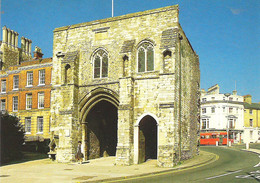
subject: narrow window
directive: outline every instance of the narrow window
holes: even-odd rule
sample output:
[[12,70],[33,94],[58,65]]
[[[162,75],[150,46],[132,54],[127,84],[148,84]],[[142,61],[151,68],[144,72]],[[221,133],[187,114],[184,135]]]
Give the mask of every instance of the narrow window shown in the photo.
[[28,94],[26,94],[26,108],[27,110],[32,109],[32,94],[30,93]]
[[225,107],[223,107],[223,112],[225,112]]
[[253,110],[251,108],[249,111],[250,115],[254,114],[253,113]]
[[202,129],[206,129],[209,128],[209,119],[202,119]]
[[138,49],[138,72],[142,72],[153,71],[154,69],[154,49],[152,44],[148,42],[145,42],[141,44]]
[[17,90],[19,87],[19,76],[17,75],[16,74],[13,78],[13,90]]
[[14,96],[13,99],[13,110],[14,112],[18,111],[18,96]]
[[2,93],[6,93],[6,80],[2,80],[1,83],[1,91]]
[[31,71],[29,72],[27,72],[27,86],[32,86],[33,84],[33,72]]
[[206,108],[202,108],[202,113],[205,114],[206,112]]
[[108,77],[108,55],[104,50],[100,49],[101,50],[98,50],[95,54],[93,58],[94,62],[94,78],[103,78]]
[[38,109],[43,109],[44,107],[44,93],[38,93]]
[[2,113],[4,113],[6,109],[6,103],[5,99],[2,99],[1,102],[1,109]]
[[253,119],[249,119],[250,125],[250,127],[253,127]]
[[233,108],[231,106],[229,109],[229,113],[233,113]]
[[202,98],[202,102],[206,102],[208,100],[206,98]]
[[26,134],[31,133],[31,117],[26,117],[25,120],[25,132],[28,133]]
[[211,113],[215,113],[215,107],[212,107],[211,109]]
[[233,119],[229,119],[228,122],[229,122],[228,126],[231,130],[234,126],[234,120]]
[[206,119],[202,119],[202,129],[206,129]]
[[39,85],[45,85],[45,70],[39,70]]
[[37,132],[39,133],[43,133],[43,117],[41,116],[39,117],[37,117]]

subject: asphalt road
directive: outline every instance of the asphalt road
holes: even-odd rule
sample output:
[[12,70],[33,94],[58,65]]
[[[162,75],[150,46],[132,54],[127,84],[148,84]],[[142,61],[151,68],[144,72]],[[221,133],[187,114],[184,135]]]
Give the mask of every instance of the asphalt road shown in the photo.
[[229,183],[233,182],[237,183],[241,182],[245,183],[256,182],[260,182],[260,163],[258,167],[257,165],[260,161],[259,155],[249,152],[242,151],[234,149],[219,147],[201,147],[201,150],[211,152],[216,154],[220,157],[218,160],[210,164],[200,167],[192,169],[176,172],[171,173],[154,175],[121,181],[119,182],[132,182],[130,183],[139,182],[143,182],[156,183],[163,182],[161,183],[172,182],[185,183],[194,182],[205,183],[203,182],[216,183]]

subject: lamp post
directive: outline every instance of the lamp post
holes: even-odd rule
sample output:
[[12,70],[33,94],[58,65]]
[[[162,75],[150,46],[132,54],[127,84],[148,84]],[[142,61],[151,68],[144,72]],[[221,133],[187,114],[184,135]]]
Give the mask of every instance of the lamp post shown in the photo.
[[[229,129],[229,123],[228,112],[228,108],[227,111],[227,146],[229,146],[229,133],[228,135]],[[229,101],[228,97],[232,94],[228,93],[223,94],[227,97],[227,107],[228,105],[228,99]]]

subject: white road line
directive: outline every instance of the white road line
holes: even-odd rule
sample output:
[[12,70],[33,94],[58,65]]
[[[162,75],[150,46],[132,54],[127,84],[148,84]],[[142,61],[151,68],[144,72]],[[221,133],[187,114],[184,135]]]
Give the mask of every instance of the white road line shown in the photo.
[[239,170],[237,171],[228,173],[216,176],[212,177],[206,178],[207,180],[216,178],[228,175],[235,173],[237,173],[243,170]]
[[259,167],[260,165],[260,161],[258,164],[253,167]]

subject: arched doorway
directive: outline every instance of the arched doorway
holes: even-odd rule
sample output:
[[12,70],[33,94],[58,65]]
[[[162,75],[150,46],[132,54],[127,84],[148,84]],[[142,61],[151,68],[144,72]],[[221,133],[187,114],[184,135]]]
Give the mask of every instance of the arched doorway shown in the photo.
[[86,149],[86,158],[88,159],[92,159],[107,156],[115,156],[116,152],[117,140],[117,130],[118,112],[117,107],[111,103],[105,100],[101,100],[92,107],[89,111],[86,117],[85,135],[86,135],[85,141]]
[[138,163],[140,163],[144,162],[149,159],[157,159],[157,124],[156,120],[152,117],[148,115],[144,117],[143,117],[139,124],[139,145],[138,149],[139,149],[138,159]]

